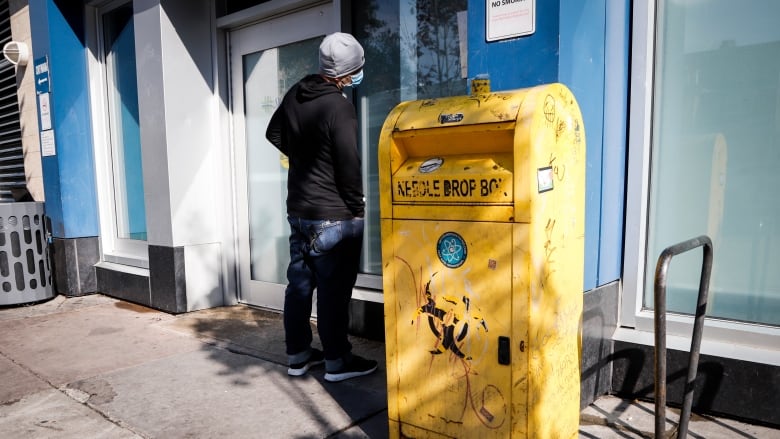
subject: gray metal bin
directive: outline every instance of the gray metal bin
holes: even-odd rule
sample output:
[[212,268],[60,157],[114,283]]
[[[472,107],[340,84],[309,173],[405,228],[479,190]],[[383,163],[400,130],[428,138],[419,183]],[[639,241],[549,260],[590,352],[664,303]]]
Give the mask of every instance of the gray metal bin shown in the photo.
[[51,270],[49,262],[44,210],[44,204],[35,202],[0,203],[0,306],[30,303],[48,299],[55,295],[51,283]]

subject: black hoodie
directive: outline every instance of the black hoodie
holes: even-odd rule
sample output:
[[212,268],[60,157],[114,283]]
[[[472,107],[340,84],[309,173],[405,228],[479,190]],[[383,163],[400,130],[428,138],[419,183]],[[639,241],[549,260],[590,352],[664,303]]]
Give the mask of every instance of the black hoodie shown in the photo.
[[357,147],[357,119],[354,107],[344,96],[336,85],[326,81],[320,75],[309,75],[302,79],[289,90],[270,120],[266,134],[267,139],[289,158],[287,211],[290,216],[316,220],[341,220],[364,216],[364,199],[360,159]]

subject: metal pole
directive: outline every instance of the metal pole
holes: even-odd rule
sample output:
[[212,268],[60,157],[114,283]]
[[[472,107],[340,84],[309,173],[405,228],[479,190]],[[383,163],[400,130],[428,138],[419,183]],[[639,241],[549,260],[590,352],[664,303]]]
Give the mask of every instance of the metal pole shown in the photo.
[[654,349],[655,361],[654,373],[655,377],[655,385],[654,389],[655,399],[655,439],[663,439],[665,431],[666,383],[666,280],[668,268],[668,263],[671,259],[671,255],[667,255],[667,248],[659,258],[656,266],[654,296],[655,328],[655,345]]
[[656,268],[654,294],[655,316],[655,370],[655,439],[663,439],[665,431],[666,384],[666,288],[668,267],[673,256],[703,246],[703,259],[690,353],[687,377],[684,388],[684,400],[678,430],[678,438],[684,438],[687,434],[689,420],[693,398],[694,383],[697,373],[698,363],[712,264],[712,244],[710,238],[706,236],[700,236],[666,248],[659,257]]
[[703,257],[695,320],[691,344],[691,349],[689,361],[687,378],[685,385],[683,409],[680,416],[678,434],[678,438],[684,438],[687,436],[688,426],[692,406],[694,391],[694,383],[697,373],[703,327],[707,304],[709,284],[712,267],[712,244],[709,238],[705,236],[698,238],[704,241],[697,245],[703,245]]

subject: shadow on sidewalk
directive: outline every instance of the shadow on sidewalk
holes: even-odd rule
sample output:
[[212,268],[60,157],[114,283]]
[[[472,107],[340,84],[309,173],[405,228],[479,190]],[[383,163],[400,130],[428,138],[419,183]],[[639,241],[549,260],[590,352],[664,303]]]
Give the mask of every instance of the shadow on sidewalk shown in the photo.
[[[303,404],[313,420],[319,424],[319,431],[332,431],[327,437],[356,437],[382,438],[388,435],[387,418],[387,406],[384,343],[351,337],[354,352],[366,357],[376,359],[380,364],[378,373],[339,383],[329,383],[324,380],[324,368],[314,368],[304,378],[286,376],[286,359],[282,315],[277,312],[240,305],[211,309],[184,314],[162,325],[166,328],[191,335],[207,344],[204,348],[211,360],[219,364],[221,368],[220,375],[231,377],[231,381],[238,385],[250,385],[252,362],[236,361],[209,347],[214,346],[237,355],[252,357],[279,365],[279,376],[274,378],[279,388],[298,399],[306,399]],[[332,425],[333,415],[325,412],[331,402],[322,400],[323,392],[311,390],[310,378],[315,380],[324,392],[346,415],[351,422],[344,425]],[[319,343],[315,325],[312,324],[316,348]]]

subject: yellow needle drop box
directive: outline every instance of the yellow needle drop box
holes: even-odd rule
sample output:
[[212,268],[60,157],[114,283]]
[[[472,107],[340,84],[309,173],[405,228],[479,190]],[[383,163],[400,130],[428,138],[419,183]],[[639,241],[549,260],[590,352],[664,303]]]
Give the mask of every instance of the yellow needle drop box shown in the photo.
[[390,437],[418,438],[574,438],[578,435],[580,375],[580,328],[583,294],[585,135],[580,109],[571,91],[562,84],[548,84],[520,90],[405,102],[400,104],[388,115],[381,131],[379,149],[380,195]]

